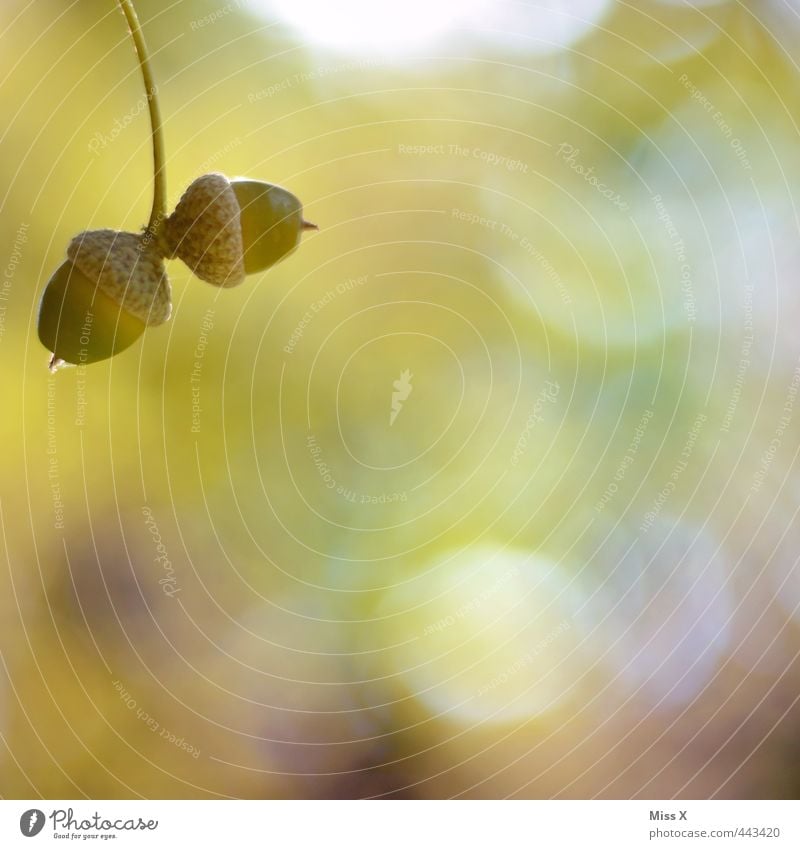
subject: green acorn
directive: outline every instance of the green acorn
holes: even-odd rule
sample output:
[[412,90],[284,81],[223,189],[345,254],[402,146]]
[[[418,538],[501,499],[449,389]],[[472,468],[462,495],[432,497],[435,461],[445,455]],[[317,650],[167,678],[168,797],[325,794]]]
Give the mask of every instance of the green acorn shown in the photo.
[[52,354],[50,365],[53,369],[63,362],[75,364],[92,363],[109,358],[133,344],[149,325],[162,324],[169,319],[171,311],[170,287],[161,256],[149,245],[144,235],[111,230],[86,231],[73,238],[67,249],[67,259],[52,276],[42,297],[38,319],[38,334],[42,343]]
[[303,231],[319,229],[303,219],[302,205],[296,196],[281,187],[263,182],[243,179],[230,180],[222,174],[212,173],[200,177],[193,181],[182,196],[173,214],[167,219],[164,233],[167,256],[181,258],[200,279],[220,287],[232,287],[241,284],[247,275],[265,270],[288,256],[298,247]]
[[165,323],[171,314],[170,288],[162,259],[179,255],[200,278],[219,286],[235,286],[242,282],[246,274],[262,271],[289,255],[298,246],[303,230],[318,228],[303,220],[301,203],[283,188],[256,181],[238,180],[232,182],[220,174],[208,174],[191,183],[172,216],[166,217],[166,178],[162,125],[148,53],[132,0],[118,0],[132,39],[142,75],[149,111],[153,153],[153,202],[149,223],[142,234],[106,230],[88,231],[74,237],[67,250],[67,259],[53,274],[42,297],[38,319],[38,336],[51,353],[50,368],[54,369],[64,362],[77,364],[97,362],[111,357],[135,343],[147,326]]

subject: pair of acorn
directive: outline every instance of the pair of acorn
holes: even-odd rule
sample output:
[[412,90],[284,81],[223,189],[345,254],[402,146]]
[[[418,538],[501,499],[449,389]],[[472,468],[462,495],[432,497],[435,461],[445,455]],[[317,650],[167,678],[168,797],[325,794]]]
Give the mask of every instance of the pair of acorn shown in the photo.
[[171,291],[163,260],[178,257],[201,279],[219,287],[235,287],[244,281],[246,275],[261,272],[288,256],[298,247],[303,231],[318,228],[303,219],[302,205],[296,196],[280,186],[247,179],[230,180],[222,174],[214,173],[197,178],[186,190],[175,209],[159,228],[138,233],[109,230],[87,231],[76,236],[67,247],[67,259],[51,277],[41,300],[37,330],[42,344],[52,352],[51,369],[64,362],[76,364],[96,362],[108,358],[132,345],[148,327],[165,323],[171,315]]

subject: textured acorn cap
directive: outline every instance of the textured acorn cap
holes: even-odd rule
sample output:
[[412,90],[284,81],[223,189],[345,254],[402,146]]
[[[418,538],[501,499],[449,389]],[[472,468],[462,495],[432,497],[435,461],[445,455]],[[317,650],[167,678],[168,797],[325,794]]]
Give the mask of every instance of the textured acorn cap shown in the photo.
[[182,196],[174,212],[166,221],[165,234],[169,256],[179,256],[200,279],[220,287],[231,287],[241,284],[245,279],[244,256],[239,204],[230,182],[223,174],[211,173],[202,176],[193,181]]
[[99,289],[128,312],[148,325],[158,325],[167,321],[171,313],[171,300],[169,283],[161,257],[153,250],[145,246],[142,235],[111,230],[97,230],[83,232],[72,239],[67,250],[67,257],[88,280],[96,283]]

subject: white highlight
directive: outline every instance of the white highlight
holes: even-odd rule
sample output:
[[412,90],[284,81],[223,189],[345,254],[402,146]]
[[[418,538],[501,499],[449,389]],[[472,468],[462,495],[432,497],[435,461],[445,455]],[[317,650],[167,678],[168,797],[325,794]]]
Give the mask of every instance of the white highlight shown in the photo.
[[573,43],[586,34],[604,17],[612,5],[612,0],[533,0],[529,3],[510,0],[339,0],[335,3],[325,0],[259,0],[311,42],[337,48],[359,49],[372,52],[409,48],[434,41],[461,28],[468,28],[471,38],[508,43],[532,53],[548,53]]

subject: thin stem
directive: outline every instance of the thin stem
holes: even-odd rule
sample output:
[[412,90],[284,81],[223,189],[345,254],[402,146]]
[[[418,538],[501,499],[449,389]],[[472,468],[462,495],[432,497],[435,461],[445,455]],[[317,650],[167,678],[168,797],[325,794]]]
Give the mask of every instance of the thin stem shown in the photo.
[[143,79],[150,116],[153,153],[154,179],[154,191],[152,208],[149,222],[146,229],[156,239],[161,233],[166,215],[166,178],[164,144],[161,117],[157,97],[157,89],[153,79],[148,53],[136,12],[131,0],[118,0],[121,9],[126,18],[139,63]]

